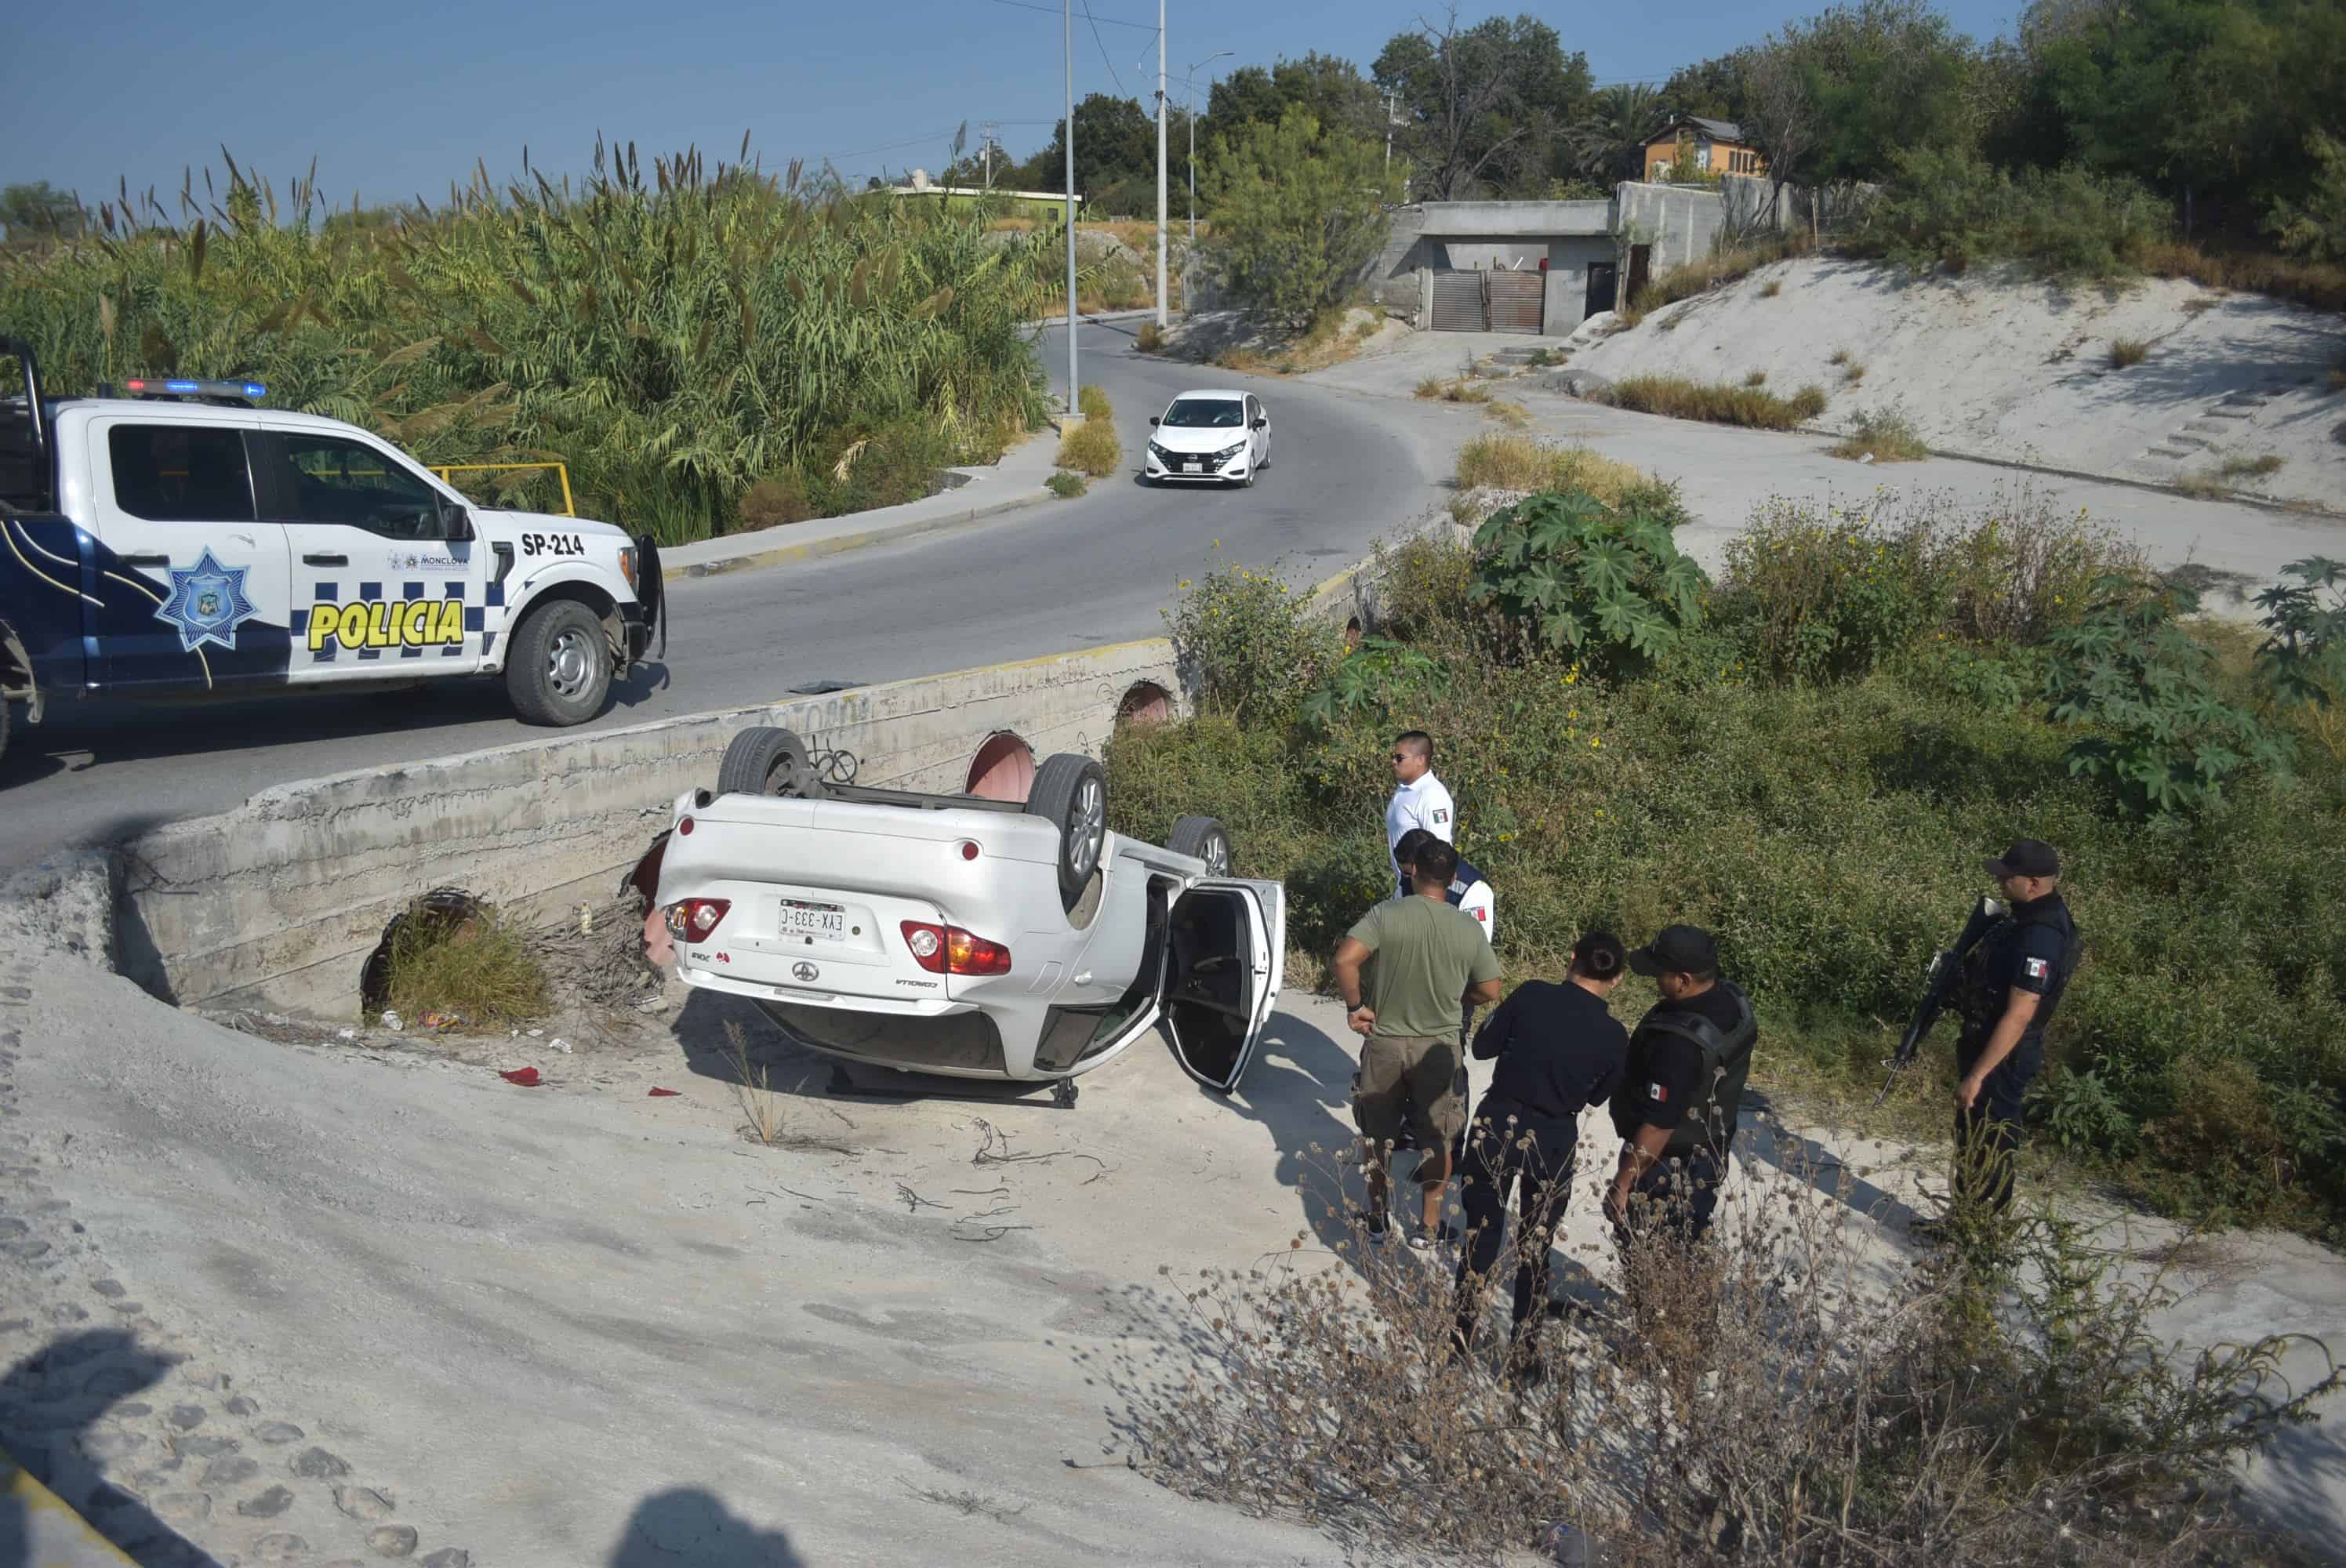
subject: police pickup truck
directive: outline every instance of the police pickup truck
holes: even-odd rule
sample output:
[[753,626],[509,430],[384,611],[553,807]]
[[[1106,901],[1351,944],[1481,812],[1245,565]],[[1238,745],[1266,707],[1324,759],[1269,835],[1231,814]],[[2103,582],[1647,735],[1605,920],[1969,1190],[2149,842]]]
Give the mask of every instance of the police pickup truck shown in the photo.
[[180,380],[128,381],[122,396],[44,402],[34,350],[0,336],[0,358],[22,368],[21,398],[0,397],[0,746],[5,752],[13,705],[36,724],[50,705],[76,699],[138,701],[267,696],[300,688],[413,684],[428,677],[502,676],[516,714],[530,724],[575,726],[601,711],[614,678],[643,657],[660,616],[661,582],[656,545],[601,522],[477,507],[392,444],[348,423],[265,409],[260,383]]

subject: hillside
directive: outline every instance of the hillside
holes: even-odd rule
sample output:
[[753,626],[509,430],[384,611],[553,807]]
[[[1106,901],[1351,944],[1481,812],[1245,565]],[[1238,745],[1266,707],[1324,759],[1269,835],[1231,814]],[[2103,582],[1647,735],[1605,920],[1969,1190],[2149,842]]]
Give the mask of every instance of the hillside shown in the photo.
[[[1879,264],[1812,258],[1770,265],[1729,286],[1668,307],[1573,355],[1572,367],[1615,380],[1645,373],[1739,383],[1757,372],[1782,393],[1813,382],[1831,399],[1819,424],[1841,431],[1862,412],[1897,410],[1939,451],[2163,484],[2235,470],[2224,483],[2247,494],[2346,510],[2346,319],[2180,280],[2151,280],[2108,287],[2055,283],[2005,268],[1926,280]],[[2112,344],[2131,340],[2147,350],[2138,363],[2116,369]],[[2262,475],[2241,471],[2259,458],[2280,460]]]

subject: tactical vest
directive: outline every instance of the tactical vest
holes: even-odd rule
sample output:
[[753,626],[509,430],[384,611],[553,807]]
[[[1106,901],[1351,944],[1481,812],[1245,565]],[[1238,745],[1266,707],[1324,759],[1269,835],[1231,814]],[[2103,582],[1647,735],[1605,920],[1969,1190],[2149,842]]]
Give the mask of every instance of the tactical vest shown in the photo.
[[1966,1034],[1980,1034],[1993,1028],[2007,1006],[2009,985],[1997,975],[1998,961],[2005,945],[2029,926],[2043,926],[2056,932],[2063,942],[2055,971],[2024,1037],[2042,1035],[2082,957],[2082,936],[2062,901],[2050,895],[2025,914],[2008,916],[1986,931],[1965,956],[1962,983],[1956,998],[1956,1010],[1964,1022]]
[[1725,1153],[1748,1076],[1757,1032],[1756,1013],[1746,993],[1729,982],[1717,983],[1737,1003],[1739,1022],[1724,1034],[1707,1017],[1677,1009],[1665,1010],[1642,1021],[1632,1043],[1632,1059],[1638,1059],[1638,1044],[1655,1034],[1666,1034],[1692,1043],[1701,1053],[1701,1066],[1693,1098],[1678,1125],[1672,1132],[1664,1157],[1683,1157],[1706,1143]]

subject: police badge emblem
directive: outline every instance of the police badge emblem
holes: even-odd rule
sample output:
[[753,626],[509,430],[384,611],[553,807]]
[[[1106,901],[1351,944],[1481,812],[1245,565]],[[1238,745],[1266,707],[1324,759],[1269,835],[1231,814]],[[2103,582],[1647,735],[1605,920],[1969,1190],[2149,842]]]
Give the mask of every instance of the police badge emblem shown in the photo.
[[154,612],[154,617],[172,626],[179,632],[183,651],[191,652],[208,641],[234,652],[236,627],[259,614],[243,591],[250,566],[223,566],[207,546],[193,568],[169,567],[172,592]]

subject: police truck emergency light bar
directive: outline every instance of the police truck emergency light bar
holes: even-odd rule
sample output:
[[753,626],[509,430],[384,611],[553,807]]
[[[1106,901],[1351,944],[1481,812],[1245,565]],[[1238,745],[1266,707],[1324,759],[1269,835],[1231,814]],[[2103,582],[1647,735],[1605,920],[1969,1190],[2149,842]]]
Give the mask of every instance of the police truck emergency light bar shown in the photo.
[[267,395],[264,383],[248,381],[225,381],[130,379],[124,382],[125,389],[131,396],[187,396],[231,399],[256,403]]

